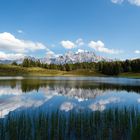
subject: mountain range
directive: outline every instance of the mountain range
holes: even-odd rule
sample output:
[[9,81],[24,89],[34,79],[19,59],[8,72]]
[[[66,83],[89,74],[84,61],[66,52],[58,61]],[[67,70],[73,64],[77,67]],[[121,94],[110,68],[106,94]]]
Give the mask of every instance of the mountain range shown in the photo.
[[96,55],[95,52],[91,51],[82,50],[82,51],[80,50],[76,52],[74,52],[70,51],[65,53],[64,55],[58,55],[60,56],[56,55],[58,56],[54,55],[50,56],[49,55],[43,58],[37,58],[29,56],[25,56],[24,58],[20,58],[15,60],[0,60],[0,63],[7,64],[9,64],[13,62],[14,61],[15,61],[19,64],[22,63],[25,58],[31,59],[31,60],[35,61],[40,60],[41,63],[56,64],[60,64],[73,63],[73,64],[75,63],[90,62],[108,61],[112,61],[112,59],[110,59],[99,56]]

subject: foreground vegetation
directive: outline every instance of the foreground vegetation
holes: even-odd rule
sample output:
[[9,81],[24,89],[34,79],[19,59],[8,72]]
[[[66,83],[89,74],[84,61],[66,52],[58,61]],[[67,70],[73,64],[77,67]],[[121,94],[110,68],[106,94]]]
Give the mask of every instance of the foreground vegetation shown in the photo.
[[107,110],[103,112],[95,111],[97,112],[75,112],[71,111],[67,113],[59,111],[54,112],[50,113],[40,112],[33,113],[33,111],[31,114],[27,111],[16,113],[11,113],[3,119],[0,119],[0,139],[5,140],[45,140],[49,139],[54,140],[65,140],[74,139],[74,140],[78,139],[82,140],[86,139],[91,140],[132,140],[130,139],[139,140],[140,136],[140,112],[136,109],[135,108],[127,109],[125,108],[120,110],[116,108],[116,109],[111,110]]
[[82,69],[70,71],[65,71],[52,69],[48,69],[39,67],[26,67],[11,65],[5,65],[1,64],[0,67],[0,76],[74,76],[72,75],[77,76],[103,76],[103,74],[96,72],[92,70],[84,70]]
[[[109,76],[107,75],[102,73],[95,70],[83,69],[72,70],[70,71],[65,71],[53,69],[49,69],[38,67],[24,67],[17,65],[12,65],[0,64],[0,76]],[[122,73],[118,75],[115,76],[126,77],[135,78],[140,78],[140,73],[136,72],[126,72]],[[114,76],[116,75],[112,75]]]
[[[0,68],[0,76],[106,76],[106,75],[96,71],[92,70],[86,70],[82,69],[69,71],[64,71],[51,69],[47,69],[38,67],[28,67],[30,68],[25,67],[10,65],[2,65],[1,63]],[[125,74],[126,73],[122,74],[121,73],[121,77],[129,77],[140,78],[140,73],[127,73]]]

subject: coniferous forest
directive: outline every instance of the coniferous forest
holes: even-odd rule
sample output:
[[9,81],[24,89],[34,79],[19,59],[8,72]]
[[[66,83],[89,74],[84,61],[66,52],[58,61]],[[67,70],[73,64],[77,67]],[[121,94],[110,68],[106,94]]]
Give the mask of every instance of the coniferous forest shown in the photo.
[[[58,70],[65,71],[69,71],[81,69],[91,70],[99,72],[103,74],[110,75],[119,75],[120,73],[127,72],[140,72],[140,59],[131,60],[121,61],[117,61],[107,62],[103,61],[95,63],[96,62],[87,62],[71,64],[65,64],[61,65],[55,64],[45,64],[40,62],[40,60],[36,61],[31,60],[26,58],[26,60],[25,58],[22,64],[19,64],[24,67],[42,67],[42,68]],[[13,64],[13,65],[17,65],[14,61]]]

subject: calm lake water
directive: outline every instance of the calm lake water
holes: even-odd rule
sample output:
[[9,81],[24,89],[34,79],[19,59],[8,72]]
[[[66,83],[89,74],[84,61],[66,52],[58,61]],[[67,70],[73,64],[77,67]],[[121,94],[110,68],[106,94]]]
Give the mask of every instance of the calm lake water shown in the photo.
[[140,79],[115,78],[95,77],[0,77],[0,118],[3,118],[11,112],[18,112],[24,110],[33,111],[42,110],[46,112],[54,110],[59,110],[65,112],[67,112],[71,110],[76,111],[95,111],[100,110],[98,111],[103,111],[110,108],[118,107],[120,108],[125,106],[129,108],[135,106],[140,108]]

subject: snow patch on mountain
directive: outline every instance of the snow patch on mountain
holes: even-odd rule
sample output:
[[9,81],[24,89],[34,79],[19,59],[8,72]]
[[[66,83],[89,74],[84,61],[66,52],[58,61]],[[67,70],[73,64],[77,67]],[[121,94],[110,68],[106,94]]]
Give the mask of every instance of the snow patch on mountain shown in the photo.
[[[50,56],[50,55],[43,58],[37,58],[30,56],[25,56],[25,57],[21,59],[21,58],[14,60],[15,61],[19,64],[23,62],[24,58],[27,58],[31,60],[36,61],[40,60],[41,63],[54,64],[64,64],[68,63],[70,64],[86,62],[92,62],[107,61],[113,61],[110,59],[106,58],[99,56],[98,56],[92,51],[90,51],[78,49],[79,50],[75,52],[69,51],[67,52],[63,55],[56,55]],[[14,61],[12,60],[0,60],[0,63],[9,64],[7,63],[11,63]]]
[[72,64],[76,63],[89,62],[94,62],[105,61],[109,61],[112,59],[107,59],[100,56],[97,56],[94,52],[90,51],[82,50],[80,49],[76,52],[74,52],[70,51],[66,53],[63,55],[57,56],[59,57],[51,58],[45,58],[41,59],[41,62],[50,64],[54,63],[52,64],[61,64],[72,63]]

